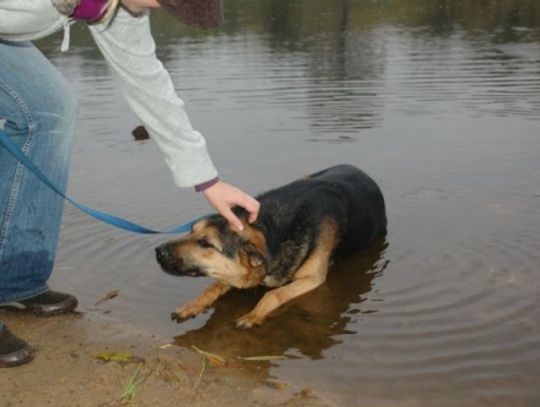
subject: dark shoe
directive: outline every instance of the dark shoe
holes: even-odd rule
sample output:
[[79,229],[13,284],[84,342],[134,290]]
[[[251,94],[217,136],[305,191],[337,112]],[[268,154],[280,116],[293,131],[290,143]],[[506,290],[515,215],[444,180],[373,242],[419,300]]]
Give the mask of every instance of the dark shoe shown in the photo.
[[12,367],[26,363],[33,359],[33,349],[23,340],[11,333],[7,327],[3,326],[0,330],[0,368],[5,367]]
[[70,312],[76,308],[78,304],[77,300],[74,296],[69,294],[51,291],[49,291],[31,298],[0,305],[0,309],[18,312],[29,312],[39,316],[48,316]]

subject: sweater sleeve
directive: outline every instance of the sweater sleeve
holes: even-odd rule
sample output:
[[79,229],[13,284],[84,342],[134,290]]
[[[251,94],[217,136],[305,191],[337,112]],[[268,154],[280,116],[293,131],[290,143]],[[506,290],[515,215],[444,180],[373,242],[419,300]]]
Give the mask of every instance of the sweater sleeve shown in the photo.
[[172,172],[176,184],[181,187],[188,187],[203,183],[216,177],[217,173],[207,151],[205,140],[201,134],[193,129],[184,107],[184,103],[176,93],[171,78],[163,65],[157,58],[155,51],[155,43],[150,31],[149,12],[134,16],[121,7],[110,23],[91,25],[90,30],[95,41],[105,58],[123,94],[131,108],[144,124],[164,155],[165,161]]

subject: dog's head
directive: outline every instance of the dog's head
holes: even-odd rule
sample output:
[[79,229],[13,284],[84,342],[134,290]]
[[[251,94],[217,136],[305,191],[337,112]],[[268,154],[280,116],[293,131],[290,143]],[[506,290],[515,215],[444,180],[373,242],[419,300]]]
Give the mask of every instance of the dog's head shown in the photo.
[[267,254],[266,241],[262,232],[245,220],[245,216],[241,217],[245,229],[241,232],[231,227],[227,220],[220,215],[213,215],[194,224],[190,233],[183,238],[165,243],[156,248],[156,259],[164,271],[172,275],[181,276],[209,276],[237,288],[246,288],[255,286],[261,283],[267,271]]

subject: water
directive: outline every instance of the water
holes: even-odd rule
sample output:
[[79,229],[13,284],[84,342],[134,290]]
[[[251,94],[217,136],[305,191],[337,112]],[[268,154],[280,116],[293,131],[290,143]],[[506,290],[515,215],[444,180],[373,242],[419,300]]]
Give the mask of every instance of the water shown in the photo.
[[[224,29],[206,34],[186,29],[161,12],[152,17],[160,54],[188,108],[194,126],[206,136],[213,159],[222,177],[254,194],[333,164],[350,163],[359,166],[379,181],[387,202],[389,233],[384,243],[333,266],[328,283],[298,301],[258,330],[237,331],[231,322],[253,306],[261,292],[232,294],[218,302],[214,310],[178,326],[168,319],[170,311],[202,290],[211,281],[204,279],[174,278],[159,271],[152,249],[168,238],[134,236],[97,223],[68,205],[66,209],[53,286],[75,292],[91,312],[95,301],[111,289],[120,289],[120,296],[100,308],[110,310],[112,316],[185,346],[193,345],[225,356],[283,354],[289,358],[252,371],[262,379],[270,377],[311,388],[334,405],[540,405],[540,285],[538,277],[540,233],[540,5],[533,1],[450,2],[429,0],[375,2],[304,0],[228,1]],[[154,143],[134,143],[129,132],[139,123],[123,101],[85,29],[74,29],[71,52],[59,54],[60,36],[39,43],[41,47],[81,94],[82,108],[68,192],[85,203],[155,228],[169,227],[211,210],[200,195],[176,188]]]

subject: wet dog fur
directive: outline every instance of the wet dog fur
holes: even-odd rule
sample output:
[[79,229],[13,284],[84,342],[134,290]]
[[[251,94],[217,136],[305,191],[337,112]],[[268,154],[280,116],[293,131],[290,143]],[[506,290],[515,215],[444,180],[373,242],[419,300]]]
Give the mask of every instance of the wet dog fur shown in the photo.
[[201,313],[232,288],[245,289],[261,285],[275,288],[266,292],[253,310],[236,321],[238,327],[249,328],[263,323],[268,316],[280,306],[324,283],[332,259],[368,248],[378,239],[386,235],[386,219],[384,199],[379,187],[367,174],[352,165],[339,165],[318,172],[279,188],[264,193],[257,197],[262,206],[258,218],[252,225],[247,220],[248,214],[241,208],[233,209],[244,225],[244,231],[237,231],[220,215],[213,215],[203,219],[194,224],[191,232],[183,238],[168,242],[156,248],[156,258],[164,271],[175,276],[208,276],[217,280],[195,299],[176,308],[171,315],[172,319],[180,322]]

